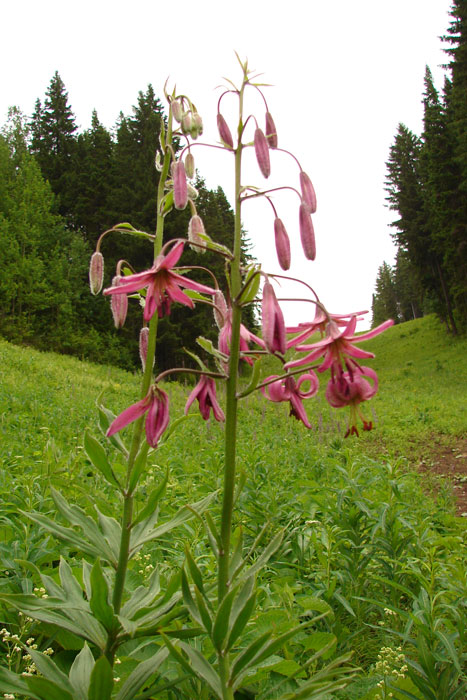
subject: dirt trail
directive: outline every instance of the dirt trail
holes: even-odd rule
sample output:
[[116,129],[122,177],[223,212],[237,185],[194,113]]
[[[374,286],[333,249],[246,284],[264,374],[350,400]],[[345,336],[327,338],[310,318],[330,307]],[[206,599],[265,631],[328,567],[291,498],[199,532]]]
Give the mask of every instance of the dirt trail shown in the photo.
[[458,516],[467,517],[467,438],[448,438],[444,436],[434,436],[432,440],[426,444],[423,455],[419,460],[417,465],[420,471],[444,477],[450,481],[454,489],[457,505],[456,511]]

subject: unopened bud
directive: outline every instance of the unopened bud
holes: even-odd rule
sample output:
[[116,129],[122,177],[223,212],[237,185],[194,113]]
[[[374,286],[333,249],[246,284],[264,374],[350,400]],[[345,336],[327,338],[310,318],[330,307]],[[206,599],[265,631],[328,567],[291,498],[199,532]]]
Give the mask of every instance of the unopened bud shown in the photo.
[[159,150],[156,152],[155,161],[155,165],[156,169],[158,172],[162,172],[163,168],[163,165],[160,151]]
[[[205,228],[202,219],[197,215],[195,215],[190,218],[188,229],[188,240],[192,243],[200,244],[203,246],[205,245],[205,241],[199,235],[205,235]],[[191,248],[197,252],[204,253],[205,251],[205,247],[199,247],[199,245],[192,245]]]
[[188,200],[188,192],[186,174],[184,164],[182,161],[176,161],[172,166],[173,183],[174,191],[174,205],[177,210],[182,210],[186,207]]
[[171,104],[173,117],[179,123],[181,123],[183,115],[183,111],[182,106],[179,100],[173,100]]
[[193,127],[193,120],[191,112],[186,112],[183,116],[181,122],[181,127],[183,134],[188,135],[190,135]]
[[270,165],[269,150],[267,140],[263,132],[260,128],[257,128],[254,136],[254,144],[257,161],[262,174],[266,178],[268,178],[270,174]]
[[191,130],[191,135],[193,139],[196,139],[197,137],[202,135],[203,131],[203,124],[201,116],[195,111],[192,118],[193,122]]
[[274,290],[270,282],[266,281],[263,288],[262,311],[262,335],[267,350],[271,353],[278,352],[285,355],[286,349],[286,333],[284,320],[282,311],[277,300]]
[[309,208],[307,204],[301,203],[299,210],[299,224],[302,247],[307,259],[314,260],[316,256],[316,248],[314,230]]
[[195,200],[198,198],[199,194],[198,190],[194,187],[193,187],[188,181],[187,186],[188,195],[191,200]]
[[89,275],[90,290],[93,295],[97,295],[101,290],[103,285],[104,265],[104,260],[102,254],[99,252],[94,252],[90,260]]
[[278,144],[277,132],[275,124],[271,114],[268,111],[266,114],[266,135],[269,147],[274,149],[277,148]]
[[[128,300],[127,295],[123,293],[119,294],[111,294],[111,309],[115,327],[118,329],[122,328],[126,319],[128,308]],[[112,287],[117,287],[120,285],[122,278],[119,274],[112,279]]]
[[148,347],[149,331],[149,327],[143,327],[140,332],[139,341],[139,351],[143,372],[145,372]]
[[215,305],[213,309],[214,318],[217,325],[220,330],[223,328],[227,320],[228,313],[228,309],[226,301],[224,296],[221,290],[216,290],[213,296],[213,301]]
[[195,164],[194,157],[191,152],[189,152],[186,157],[184,163],[185,161],[185,168],[186,174],[189,179],[193,178],[195,174]]
[[217,118],[217,123],[219,134],[221,139],[225,144],[231,148],[233,148],[233,138],[231,132],[227,123],[222,114],[218,113]]
[[317,208],[317,203],[315,191],[312,183],[308,175],[304,171],[300,171],[300,184],[302,196],[303,201],[308,205],[311,214],[315,213]]
[[284,225],[281,219],[276,218],[274,222],[275,243],[278,260],[281,267],[284,271],[289,270],[291,260],[290,243],[289,238]]

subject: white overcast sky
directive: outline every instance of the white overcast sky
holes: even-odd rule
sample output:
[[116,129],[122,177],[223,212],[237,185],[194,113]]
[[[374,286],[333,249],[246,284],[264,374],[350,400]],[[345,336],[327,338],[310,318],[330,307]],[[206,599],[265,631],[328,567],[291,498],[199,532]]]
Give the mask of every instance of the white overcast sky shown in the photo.
[[[205,122],[204,140],[218,140],[215,123],[218,88],[224,75],[238,82],[240,74],[234,50],[272,85],[265,93],[278,130],[279,146],[293,151],[314,182],[319,206],[314,219],[317,241],[317,261],[304,261],[298,234],[298,199],[289,192],[274,197],[275,204],[292,240],[292,275],[303,278],[314,287],[329,310],[336,313],[370,309],[378,265],[395,260],[384,193],[385,163],[400,121],[419,134],[422,128],[422,98],[425,64],[431,67],[437,87],[442,89],[444,72],[439,66],[447,61],[439,37],[447,31],[451,0],[280,0],[239,0],[231,3],[220,0],[181,0],[177,2],[97,0],[72,3],[60,0],[10,2],[2,10],[0,118],[4,123],[9,105],[17,105],[28,115],[32,113],[37,96],[42,99],[56,69],[63,79],[80,129],[89,127],[93,108],[108,128],[114,125],[120,111],[130,115],[138,93],[151,82],[160,98],[166,77],[195,102]],[[275,258],[272,210],[265,202],[253,201],[244,206],[244,226],[254,244],[254,253],[267,271],[280,271]],[[221,185],[232,202],[232,156],[213,150],[203,154],[196,148],[197,167],[211,188]],[[265,182],[250,154],[243,184],[298,187],[298,172],[282,153],[272,153],[272,176]],[[309,305],[286,305],[286,319],[290,324],[306,319],[313,313]],[[248,103],[263,125],[264,107],[257,98]],[[286,288],[278,294],[303,296],[303,291]]]

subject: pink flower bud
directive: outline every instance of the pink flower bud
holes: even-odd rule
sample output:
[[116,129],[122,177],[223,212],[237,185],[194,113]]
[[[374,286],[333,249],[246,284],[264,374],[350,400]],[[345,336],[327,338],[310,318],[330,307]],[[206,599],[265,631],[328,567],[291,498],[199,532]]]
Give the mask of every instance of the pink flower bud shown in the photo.
[[[122,328],[126,319],[128,308],[128,298],[126,294],[121,293],[111,295],[111,309],[115,327],[118,329]],[[112,279],[112,287],[119,287],[124,279],[119,274]]]
[[231,132],[227,123],[222,114],[218,113],[217,118],[217,123],[219,134],[221,139],[225,144],[231,148],[233,148],[233,138]]
[[171,104],[173,117],[179,123],[181,123],[183,115],[183,111],[182,106],[179,100],[173,100]]
[[300,171],[300,185],[302,194],[302,198],[304,202],[308,205],[311,214],[315,213],[317,208],[317,203],[315,191],[312,183],[308,175],[304,171]]
[[271,353],[279,352],[283,355],[286,351],[286,335],[284,319],[273,288],[270,282],[266,281],[263,288],[262,313],[262,330],[263,340],[267,349]]
[[202,119],[199,113],[195,112],[192,117],[192,122],[191,135],[193,139],[196,139],[197,137],[202,135],[203,131],[203,124]]
[[[205,234],[205,228],[202,219],[198,215],[194,215],[189,221],[188,232],[188,239],[190,242],[205,245],[205,241],[199,236]],[[197,252],[204,253],[206,249],[197,245],[195,245],[190,247]]]
[[186,174],[189,179],[193,178],[195,174],[195,164],[194,157],[191,152],[189,152],[186,157],[184,163],[185,161],[185,168]]
[[97,295],[101,290],[103,285],[104,265],[104,260],[102,254],[99,252],[94,252],[90,260],[89,275],[90,290],[93,295]]
[[223,328],[227,321],[228,315],[228,309],[226,301],[222,291],[217,289],[213,296],[213,301],[215,305],[213,309],[214,318],[217,325],[220,330]]
[[268,178],[270,174],[270,163],[268,143],[263,131],[259,128],[257,128],[254,137],[254,144],[257,161],[262,174],[266,178]]
[[176,161],[172,166],[173,183],[174,191],[174,205],[177,210],[182,210],[186,207],[188,200],[188,192],[186,175],[184,163],[181,161]]
[[314,230],[309,208],[306,203],[301,203],[299,210],[299,224],[302,247],[306,258],[310,260],[314,260],[316,256],[316,250]]
[[290,268],[291,257],[290,246],[290,242],[284,225],[281,219],[276,218],[274,222],[275,242],[277,255],[279,263],[282,269],[286,271]]
[[271,114],[268,111],[266,114],[266,135],[269,147],[274,149],[277,148],[278,144],[277,132],[275,124]]
[[193,118],[191,112],[186,112],[182,117],[181,123],[181,127],[183,134],[188,135],[190,135],[193,127]]
[[148,327],[143,327],[140,332],[139,341],[139,351],[143,372],[145,371],[148,347],[149,329]]

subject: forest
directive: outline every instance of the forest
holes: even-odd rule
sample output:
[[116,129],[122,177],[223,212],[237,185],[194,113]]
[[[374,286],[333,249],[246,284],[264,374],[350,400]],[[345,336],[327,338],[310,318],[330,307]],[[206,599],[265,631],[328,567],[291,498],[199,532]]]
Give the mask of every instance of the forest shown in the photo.
[[446,34],[441,37],[448,60],[445,66],[445,78],[442,92],[435,87],[430,67],[426,67],[423,97],[423,133],[417,136],[403,124],[399,125],[387,162],[386,199],[388,208],[396,213],[391,235],[398,249],[394,267],[385,262],[379,267],[372,307],[374,326],[389,316],[400,323],[435,311],[452,335],[466,329],[467,321],[467,10],[465,1],[457,0],[452,5],[451,21]]

